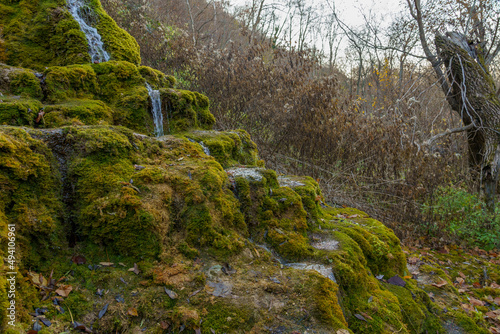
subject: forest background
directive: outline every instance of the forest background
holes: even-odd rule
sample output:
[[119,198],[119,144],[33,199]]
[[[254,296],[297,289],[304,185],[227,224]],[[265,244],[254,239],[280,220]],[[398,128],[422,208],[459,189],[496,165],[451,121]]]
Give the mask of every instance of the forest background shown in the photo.
[[[288,0],[277,3],[269,0],[254,0],[236,8],[229,1],[185,0],[101,0],[105,9],[120,25],[134,36],[140,45],[144,64],[175,75],[179,87],[200,92],[209,97],[218,130],[242,128],[250,133],[268,167],[287,174],[308,174],[318,180],[329,203],[333,205],[356,207],[385,222],[407,244],[423,244],[433,246],[453,243],[490,249],[499,246],[500,216],[486,214],[477,181],[479,177],[469,165],[466,132],[457,132],[434,140],[436,135],[463,126],[461,119],[449,106],[431,65],[423,51],[417,22],[410,9],[420,5],[423,25],[431,51],[435,53],[434,34],[453,30],[469,35],[482,28],[487,38],[488,55],[492,57],[488,68],[498,87],[499,63],[496,57],[500,49],[499,34],[500,3],[495,0],[454,0],[402,1],[389,22],[372,12],[365,13],[362,25],[353,25],[338,17],[334,1],[326,1],[320,6],[301,0]],[[483,22],[480,28],[473,22]]]

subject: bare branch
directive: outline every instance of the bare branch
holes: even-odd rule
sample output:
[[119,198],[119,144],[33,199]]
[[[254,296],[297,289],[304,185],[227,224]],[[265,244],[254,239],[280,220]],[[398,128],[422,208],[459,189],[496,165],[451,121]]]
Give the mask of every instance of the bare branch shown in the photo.
[[430,146],[437,140],[441,138],[452,134],[461,132],[466,131],[473,128],[474,124],[472,123],[468,125],[463,127],[451,129],[447,129],[446,131],[436,135],[430,138],[421,145],[425,146]]

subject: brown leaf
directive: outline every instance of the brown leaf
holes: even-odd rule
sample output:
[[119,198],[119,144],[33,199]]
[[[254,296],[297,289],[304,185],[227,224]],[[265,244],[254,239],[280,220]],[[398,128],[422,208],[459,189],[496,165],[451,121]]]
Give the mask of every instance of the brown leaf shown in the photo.
[[470,301],[472,305],[479,306],[484,306],[484,302],[473,297],[470,297]]
[[164,330],[168,329],[169,325],[170,324],[164,321],[163,321],[161,322],[160,323],[160,327]]
[[408,258],[407,262],[410,264],[414,265],[415,264],[420,260],[418,257],[412,257]]
[[138,313],[136,308],[131,307],[131,308],[128,309],[127,312],[128,315],[131,316],[135,317],[138,316]]
[[360,312],[364,317],[365,318],[369,320],[373,320],[373,318],[366,313],[364,312]]
[[85,264],[87,261],[85,257],[81,255],[76,255],[72,257],[71,261],[76,264],[79,265]]
[[140,272],[140,270],[138,268],[137,264],[135,262],[133,268],[129,268],[128,271],[134,272],[137,276]]
[[461,285],[465,282],[463,278],[459,277],[457,277],[456,280],[458,283],[459,284]]
[[47,281],[43,276],[42,274],[38,274],[35,272],[29,272],[28,275],[31,280],[33,284],[40,286],[48,286],[48,282]]
[[493,327],[490,327],[489,329],[492,334],[500,334],[500,330],[497,326],[497,328]]
[[447,281],[442,280],[442,281],[435,283],[430,284],[434,286],[435,286],[439,288],[440,288],[448,284]]
[[355,215],[351,215],[346,218],[357,218],[360,216],[357,214],[353,214]]
[[494,282],[489,286],[492,288],[496,289],[500,289],[500,285]]
[[69,293],[72,291],[73,287],[70,285],[60,285],[58,289],[55,292],[59,295],[63,297],[68,297]]
[[496,297],[493,302],[497,305],[500,306],[500,297]]
[[466,274],[465,276],[462,272],[458,272],[458,273],[462,279],[463,277],[464,281],[466,278]]
[[100,262],[99,264],[105,267],[109,267],[114,265],[114,263],[110,262]]
[[474,282],[473,285],[474,288],[482,288],[482,285],[478,282]]

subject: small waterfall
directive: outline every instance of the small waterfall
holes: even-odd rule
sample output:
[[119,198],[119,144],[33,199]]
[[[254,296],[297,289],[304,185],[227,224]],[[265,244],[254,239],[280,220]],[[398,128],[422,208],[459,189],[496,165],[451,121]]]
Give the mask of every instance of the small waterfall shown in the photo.
[[164,135],[163,130],[163,117],[161,109],[161,101],[160,94],[159,90],[153,90],[151,86],[147,83],[146,82],[146,87],[147,89],[152,102],[152,113],[155,126],[155,136],[157,137],[162,136]]
[[88,41],[89,47],[89,54],[91,57],[91,62],[102,62],[110,60],[110,56],[104,49],[104,45],[102,41],[100,35],[96,29],[88,24],[84,19],[81,14],[83,9],[86,5],[84,0],[67,0],[68,7],[70,12],[75,20],[79,23],[81,29],[84,33]]
[[199,143],[201,146],[203,150],[206,155],[210,156],[210,149],[202,142],[204,141],[200,141]]
[[202,148],[205,154],[209,156],[210,156],[210,149],[202,142],[204,141],[197,142],[194,140],[190,138],[188,138],[188,140],[194,143],[195,143],[199,144]]

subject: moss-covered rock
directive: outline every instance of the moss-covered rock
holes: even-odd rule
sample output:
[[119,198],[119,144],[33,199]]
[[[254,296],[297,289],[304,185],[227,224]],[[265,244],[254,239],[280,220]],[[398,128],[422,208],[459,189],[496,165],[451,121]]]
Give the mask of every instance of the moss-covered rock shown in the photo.
[[[3,28],[3,40],[7,64],[41,70],[48,66],[62,66],[76,64],[90,63],[90,57],[88,53],[88,42],[78,23],[68,11],[64,0],[43,0],[34,2],[1,0],[0,23]],[[95,16],[94,24],[101,36],[106,50],[110,53],[112,60],[124,60],[140,65],[140,55],[138,43],[126,32],[117,26],[113,19],[104,12],[99,0],[89,0],[87,11]]]

